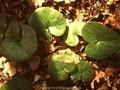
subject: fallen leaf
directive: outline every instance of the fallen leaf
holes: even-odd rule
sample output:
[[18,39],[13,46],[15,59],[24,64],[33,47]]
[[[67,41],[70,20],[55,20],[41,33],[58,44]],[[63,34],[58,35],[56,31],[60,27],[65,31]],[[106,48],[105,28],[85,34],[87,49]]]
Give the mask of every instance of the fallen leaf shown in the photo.
[[112,5],[114,2],[114,0],[108,0],[107,3],[107,5]]
[[4,57],[0,57],[0,68],[3,68],[3,64],[7,59]]
[[94,89],[95,88],[94,84],[96,80],[97,83],[99,83],[101,78],[104,78],[106,82],[107,78],[108,79],[105,72],[101,71],[97,71],[96,69],[95,73],[95,77],[91,83],[91,88]]
[[12,62],[6,62],[4,65],[3,73],[6,74],[8,74],[10,77],[16,74],[16,69],[13,64],[10,63]]
[[34,82],[36,82],[40,79],[40,75],[36,74],[34,78]]

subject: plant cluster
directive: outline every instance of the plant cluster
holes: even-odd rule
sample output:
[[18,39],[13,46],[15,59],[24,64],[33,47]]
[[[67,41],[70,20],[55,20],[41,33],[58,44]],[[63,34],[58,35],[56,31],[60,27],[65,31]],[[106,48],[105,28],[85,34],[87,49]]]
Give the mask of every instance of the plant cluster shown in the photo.
[[[27,60],[36,52],[37,48],[37,36],[39,39],[39,35],[52,42],[53,36],[64,36],[65,38],[65,42],[68,46],[73,47],[77,46],[79,42],[79,37],[80,37],[89,44],[85,47],[85,53],[86,53],[88,57],[95,59],[102,59],[106,58],[110,56],[114,53],[120,50],[120,35],[116,32],[102,24],[92,21],[88,22],[76,21],[66,24],[66,21],[64,16],[58,11],[52,8],[48,7],[43,7],[36,9],[29,18],[28,21],[28,25],[22,24],[20,24],[14,21],[9,21],[9,23],[7,22],[5,18],[0,18],[0,46],[1,48],[0,53],[4,56],[11,60],[22,61]],[[80,59],[79,55],[75,54],[75,53],[68,49],[62,51],[64,52],[60,54],[56,53],[53,53],[49,59],[50,59],[48,66],[49,71],[52,76],[53,77],[57,80],[64,80],[68,78],[70,78],[74,81],[81,80],[87,81],[91,80],[94,75],[94,71],[91,64],[85,61],[81,60]],[[2,89],[5,90],[7,89]]]
[[54,78],[57,80],[67,80],[65,79],[70,78],[74,81],[80,80],[89,81],[93,78],[94,74],[94,71],[90,63],[86,62],[87,61],[80,60],[80,59],[79,55],[75,54],[74,52],[69,49],[65,49],[67,50],[61,50],[62,53],[53,53],[53,54],[50,58],[51,61],[49,62],[48,67],[49,71],[53,77]]
[[0,21],[0,36],[1,34],[0,41],[0,46],[1,48],[0,53],[4,56],[11,60],[22,61],[29,59],[35,52],[37,49],[37,36],[35,30],[28,25],[22,24],[20,24],[15,21],[11,21],[7,22],[6,18],[2,18]]

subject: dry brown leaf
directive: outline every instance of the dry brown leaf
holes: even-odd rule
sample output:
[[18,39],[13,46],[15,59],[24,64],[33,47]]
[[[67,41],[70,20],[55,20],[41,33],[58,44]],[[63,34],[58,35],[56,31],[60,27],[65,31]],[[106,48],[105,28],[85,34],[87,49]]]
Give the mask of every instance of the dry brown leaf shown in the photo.
[[113,28],[118,29],[120,29],[120,25],[118,21],[117,20],[115,15],[111,15],[109,16],[105,19],[104,24],[108,24],[109,25]]
[[40,79],[40,75],[36,74],[34,77],[34,82],[36,82]]
[[76,9],[76,21],[82,21],[84,18],[85,10],[82,10]]
[[94,84],[96,80],[97,83],[99,83],[101,78],[104,78],[105,82],[106,80],[109,87],[110,85],[109,76],[107,76],[105,72],[101,71],[97,71],[96,69],[95,73],[95,77],[91,83],[91,88],[94,89],[95,88]]
[[114,0],[107,0],[107,5],[112,5],[114,2]]
[[3,68],[3,64],[7,59],[4,57],[0,57],[0,68]]
[[10,77],[16,74],[16,69],[13,64],[10,63],[12,62],[6,62],[4,65],[3,73],[6,74],[8,74]]

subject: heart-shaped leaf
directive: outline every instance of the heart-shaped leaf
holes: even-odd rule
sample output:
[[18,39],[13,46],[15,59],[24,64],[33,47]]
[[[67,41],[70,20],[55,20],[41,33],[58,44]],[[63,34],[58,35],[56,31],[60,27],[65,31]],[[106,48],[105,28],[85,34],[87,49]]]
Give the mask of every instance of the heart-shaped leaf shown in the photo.
[[79,39],[77,35],[73,34],[73,32],[72,31],[68,31],[67,39],[65,41],[66,44],[72,47],[75,46],[77,46],[78,42],[79,44]]
[[32,85],[32,83],[31,83],[26,79],[22,76],[14,76],[13,78],[3,85],[2,86],[0,89],[1,90],[33,90]]
[[63,50],[63,53],[59,54],[56,53],[52,55],[51,59],[48,66],[49,71],[54,79],[59,80],[63,80],[67,79],[69,75],[70,75],[70,76],[73,81],[82,80],[87,81],[91,80],[94,75],[94,71],[91,64],[85,61],[80,60],[80,59],[79,55],[76,54],[69,49],[65,49],[67,50]]
[[35,31],[30,27],[24,24],[20,24],[19,26],[16,22],[11,22],[9,25],[8,29],[6,31],[4,39],[2,40],[1,47],[1,53],[8,58],[14,60],[21,61],[29,59],[37,49],[37,37]]
[[84,26],[82,30],[82,35],[83,39],[87,41],[88,43],[89,41],[89,43],[86,48],[85,51],[87,55],[88,56],[95,59],[102,59],[107,57],[111,55],[117,51],[120,47],[120,37],[116,32],[105,26],[99,23],[91,21],[92,22],[89,22],[85,25]]
[[80,62],[76,64],[76,68],[75,69],[71,74],[71,79],[74,81],[81,80],[88,81],[92,80],[92,79],[94,76],[94,71],[91,64],[85,61],[80,61]]
[[52,35],[59,36],[63,35],[66,29],[66,26],[65,19],[62,14],[58,11],[52,8],[48,7],[42,7],[40,8],[39,8],[36,10],[35,11],[30,17],[28,21],[29,24],[33,27],[39,32],[40,32],[42,36],[43,36],[47,39],[50,40],[52,39]]
[[75,46],[77,46],[79,42],[79,38],[78,35],[81,36],[81,32],[83,27],[85,24],[85,22],[76,21],[71,23],[67,26],[69,26],[69,31],[68,29],[67,36],[65,42],[66,44],[72,47]]
[[79,62],[79,55],[77,55],[73,52],[69,50],[64,50],[66,51],[67,51],[67,52],[60,54],[56,54],[56,53],[52,55],[51,60],[50,60],[48,68],[50,73],[51,73],[52,77],[56,79],[57,80],[64,80],[68,78],[69,73],[73,71],[75,68],[75,60],[78,60]]

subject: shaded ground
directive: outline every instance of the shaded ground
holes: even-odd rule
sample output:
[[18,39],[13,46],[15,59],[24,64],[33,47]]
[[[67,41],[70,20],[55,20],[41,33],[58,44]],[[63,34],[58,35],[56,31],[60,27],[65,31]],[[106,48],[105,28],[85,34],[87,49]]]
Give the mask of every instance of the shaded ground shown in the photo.
[[[55,37],[55,43],[49,44],[42,37],[39,41],[39,47],[37,52],[28,62],[20,63],[12,63],[14,62],[3,60],[4,64],[9,63],[11,69],[7,70],[9,71],[4,72],[5,67],[0,67],[0,82],[1,84],[5,81],[9,79],[12,75],[16,74],[28,74],[29,77],[33,83],[33,88],[34,86],[35,90],[47,89],[47,87],[52,87],[52,90],[54,90],[53,87],[57,87],[64,90],[68,89],[68,90],[72,89],[77,90],[77,89],[86,90],[91,90],[92,88],[95,90],[120,90],[120,61],[118,61],[120,57],[120,56],[113,55],[106,60],[98,61],[88,58],[85,55],[81,49],[83,46],[83,50],[86,43],[81,41],[77,47],[70,49],[77,53],[82,57],[80,58],[86,59],[86,57],[89,62],[91,62],[94,68],[96,77],[92,81],[88,82],[84,82],[80,81],[74,83],[70,80],[62,81],[54,81],[48,73],[47,70],[48,61],[46,57],[50,55],[53,52],[61,49],[68,48],[64,43],[60,37]],[[60,2],[55,2],[52,0],[45,0],[45,2],[41,5],[44,6],[48,6],[53,7],[63,13],[63,14],[66,18],[67,19],[72,21],[78,19],[82,19],[85,21],[93,20],[96,21],[103,23],[110,27],[119,32],[120,28],[119,24],[120,18],[120,2],[118,1],[106,0],[74,0],[76,1],[70,3]],[[9,17],[9,19],[14,19],[21,23],[27,23],[27,20],[30,14],[34,11],[35,7],[33,7],[34,4],[30,2],[28,3],[27,1],[23,0],[0,0],[0,14],[5,15]],[[117,64],[113,62],[116,60]]]

